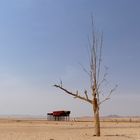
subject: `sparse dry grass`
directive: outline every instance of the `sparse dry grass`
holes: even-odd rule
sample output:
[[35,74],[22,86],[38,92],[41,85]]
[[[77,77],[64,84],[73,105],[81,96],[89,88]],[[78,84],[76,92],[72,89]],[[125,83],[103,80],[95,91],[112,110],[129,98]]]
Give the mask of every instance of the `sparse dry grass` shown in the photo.
[[140,121],[131,122],[127,121],[126,120],[125,122],[123,117],[123,121],[120,119],[116,121],[111,119],[107,121],[105,121],[105,120],[101,122],[101,137],[94,137],[94,131],[93,122],[84,121],[86,122],[79,121],[75,122],[74,121],[66,122],[58,122],[42,120],[21,120],[1,119],[0,122],[0,140],[91,140],[95,139],[100,140],[140,140]]

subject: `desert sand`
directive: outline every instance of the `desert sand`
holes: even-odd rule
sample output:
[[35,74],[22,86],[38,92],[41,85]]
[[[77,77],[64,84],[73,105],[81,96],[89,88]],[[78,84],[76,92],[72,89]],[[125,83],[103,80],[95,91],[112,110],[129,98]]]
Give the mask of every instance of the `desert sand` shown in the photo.
[[31,120],[17,119],[0,119],[0,140],[140,140],[140,121],[131,121],[117,120],[113,119],[113,120],[102,121],[101,124],[101,136],[99,137],[95,137],[94,135],[94,131],[93,122],[91,121],[60,121],[55,121],[39,120],[35,119]]

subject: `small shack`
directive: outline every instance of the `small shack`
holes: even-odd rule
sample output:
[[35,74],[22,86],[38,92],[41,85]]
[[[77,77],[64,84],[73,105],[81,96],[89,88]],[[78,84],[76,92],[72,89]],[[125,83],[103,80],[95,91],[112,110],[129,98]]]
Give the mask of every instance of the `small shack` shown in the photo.
[[70,111],[54,111],[51,113],[47,113],[47,120],[54,121],[69,121],[70,117]]

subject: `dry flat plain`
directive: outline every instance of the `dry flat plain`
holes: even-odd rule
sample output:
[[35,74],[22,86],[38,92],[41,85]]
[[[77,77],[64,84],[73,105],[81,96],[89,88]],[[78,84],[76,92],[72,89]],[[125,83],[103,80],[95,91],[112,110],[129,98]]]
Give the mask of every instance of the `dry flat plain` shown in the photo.
[[118,119],[120,120],[114,119],[107,120],[101,122],[101,137],[96,137],[92,135],[94,135],[94,131],[93,122],[89,121],[79,121],[59,122],[55,121],[39,120],[27,120],[21,119],[0,119],[0,140],[140,140],[140,121],[132,120],[127,120]]

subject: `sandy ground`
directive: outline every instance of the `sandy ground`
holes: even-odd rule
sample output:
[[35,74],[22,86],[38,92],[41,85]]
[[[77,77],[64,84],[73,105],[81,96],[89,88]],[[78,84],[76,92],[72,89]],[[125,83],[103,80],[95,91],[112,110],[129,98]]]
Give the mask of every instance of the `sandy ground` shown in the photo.
[[60,122],[41,120],[22,120],[0,119],[0,140],[140,140],[140,122],[126,122],[122,121],[101,122],[101,137],[96,137],[92,135],[94,135],[94,131],[93,122],[76,122],[72,121],[66,122]]

